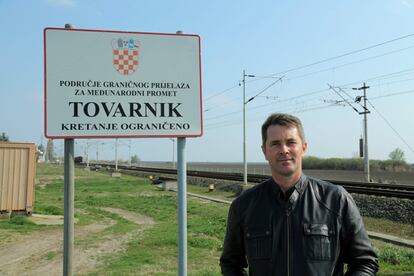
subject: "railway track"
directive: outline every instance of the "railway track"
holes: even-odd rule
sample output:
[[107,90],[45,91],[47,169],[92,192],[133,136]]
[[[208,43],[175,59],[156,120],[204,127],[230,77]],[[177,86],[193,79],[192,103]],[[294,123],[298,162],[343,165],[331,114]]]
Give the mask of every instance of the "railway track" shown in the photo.
[[[414,200],[414,185],[395,184],[391,184],[368,182],[357,182],[347,181],[329,180],[325,180],[334,184],[343,186],[348,192],[353,193],[389,197],[403,198],[407,199]],[[187,170],[187,176],[226,180],[237,181],[243,182],[243,174],[239,173],[209,172],[203,171]],[[152,173],[176,175],[177,171],[173,169],[151,168],[145,167],[123,166],[118,166],[119,169],[128,171],[138,171]],[[259,183],[269,178],[268,176],[253,174],[248,174],[248,182],[253,183]],[[116,167],[113,164],[99,164],[102,166]]]

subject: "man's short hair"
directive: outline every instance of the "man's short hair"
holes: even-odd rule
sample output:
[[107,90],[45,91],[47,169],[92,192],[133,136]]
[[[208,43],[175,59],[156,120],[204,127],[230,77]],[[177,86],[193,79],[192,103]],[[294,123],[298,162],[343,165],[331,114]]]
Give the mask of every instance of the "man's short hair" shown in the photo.
[[269,126],[274,125],[278,125],[290,127],[296,127],[298,131],[300,137],[303,143],[305,143],[305,136],[303,127],[301,122],[300,119],[295,116],[289,114],[281,113],[272,113],[266,120],[263,124],[262,127],[262,146],[265,146],[267,139],[267,130]]

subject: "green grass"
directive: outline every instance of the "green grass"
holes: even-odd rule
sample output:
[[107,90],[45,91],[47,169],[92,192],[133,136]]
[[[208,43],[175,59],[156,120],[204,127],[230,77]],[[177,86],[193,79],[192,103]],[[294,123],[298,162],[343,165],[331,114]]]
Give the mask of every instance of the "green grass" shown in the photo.
[[196,193],[205,196],[216,198],[228,201],[231,201],[235,199],[235,193],[223,191],[216,189],[215,190],[210,192],[208,189],[208,187],[204,187],[198,186],[190,185],[187,187],[187,191],[192,193]]
[[50,261],[51,260],[55,258],[58,254],[56,251],[51,251],[47,253],[46,258],[46,259]]
[[14,233],[21,234],[29,234],[34,231],[43,229],[44,227],[45,226],[36,225],[32,222],[25,216],[21,215],[12,215],[10,219],[1,219],[0,222],[0,240],[6,239]]
[[401,238],[414,240],[414,225],[410,224],[403,224],[390,221],[385,219],[381,219],[364,217],[363,219],[366,227],[368,231],[378,232],[391,235],[396,236]]
[[378,254],[381,269],[379,275],[383,275],[401,273],[401,274],[410,272],[414,272],[414,251],[406,248],[393,247],[388,245],[386,245],[379,249],[376,247]]
[[[108,233],[122,234],[132,231],[136,226],[116,215],[100,210],[99,207],[108,207],[119,208],[149,216],[155,220],[155,225],[130,242],[125,251],[115,255],[110,255],[103,257],[104,265],[91,275],[126,275],[130,274],[149,275],[176,275],[178,253],[177,198],[175,193],[162,191],[151,185],[148,180],[134,177],[124,176],[120,178],[111,178],[106,173],[86,172],[82,170],[76,170],[75,199],[75,209],[81,209],[85,211],[78,215],[79,220],[85,224],[94,222],[108,218],[116,220],[116,224],[104,231]],[[201,203],[196,199],[188,198],[187,208],[188,214],[188,267],[189,275],[219,275],[218,258],[220,254],[225,227],[228,206],[221,204],[214,204]],[[41,189],[37,190],[35,212],[63,214],[63,180],[51,182]],[[44,170],[47,176],[62,175],[62,171],[55,168],[39,168],[38,174]],[[86,239],[75,243],[83,246],[93,241]],[[91,219],[95,216],[95,221]]]
[[[101,264],[92,275],[177,275],[178,243],[177,206],[177,198],[176,193],[162,191],[150,184],[148,180],[124,175],[120,178],[111,178],[107,173],[97,172],[90,172],[80,169],[76,169],[75,192],[75,215],[79,221],[77,226],[110,221],[114,222],[111,226],[94,236],[81,239],[75,237],[75,244],[84,248],[94,248],[111,235],[120,236],[133,233],[138,229],[142,229],[127,245],[124,250],[114,254],[108,254],[100,258]],[[208,202],[194,198],[188,196],[187,200],[188,262],[188,275],[220,275],[218,263],[225,231],[228,205]],[[49,167],[41,164],[36,171],[40,186],[36,188],[36,201],[34,207],[34,213],[53,214],[63,214],[63,175],[63,167]],[[413,250],[403,249],[373,242],[380,258],[381,274],[414,271]],[[34,225],[23,217],[14,217],[9,221],[0,221],[0,239],[18,231],[19,234],[26,234],[58,226],[42,226]],[[103,207],[119,208],[151,217],[156,223],[150,227],[143,228],[115,214],[99,209]],[[214,197],[231,200],[233,195],[227,192],[218,191],[208,192],[207,187],[188,186],[188,191]],[[390,232],[410,226],[402,225],[381,226],[389,222],[365,219],[368,228],[385,229]],[[45,255],[46,259],[51,260],[58,257],[56,252],[52,251]]]

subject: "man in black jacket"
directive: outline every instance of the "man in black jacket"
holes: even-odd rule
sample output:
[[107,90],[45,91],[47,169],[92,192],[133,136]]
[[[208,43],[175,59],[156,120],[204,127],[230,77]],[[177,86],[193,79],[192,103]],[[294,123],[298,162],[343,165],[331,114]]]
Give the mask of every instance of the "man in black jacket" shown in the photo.
[[279,275],[284,276],[331,276],[344,275],[344,264],[348,264],[345,275],[375,275],[378,270],[378,260],[370,242],[357,207],[352,198],[343,188],[324,181],[306,176],[302,172],[302,160],[307,147],[301,122],[297,117],[286,114],[271,114],[262,126],[262,151],[271,168],[272,178],[246,191],[232,203],[229,213],[223,252],[220,261],[223,275],[246,275],[245,267],[251,276]]

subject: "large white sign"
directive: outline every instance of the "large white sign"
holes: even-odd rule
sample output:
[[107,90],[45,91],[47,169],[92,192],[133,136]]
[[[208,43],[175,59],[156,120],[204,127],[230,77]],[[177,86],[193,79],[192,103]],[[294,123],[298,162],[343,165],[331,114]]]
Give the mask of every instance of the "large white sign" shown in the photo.
[[46,28],[44,32],[45,84],[45,136],[51,138],[87,138],[110,137],[193,137],[202,135],[201,71],[200,48],[200,39],[198,35],[178,34],[165,34],[91,30]]

